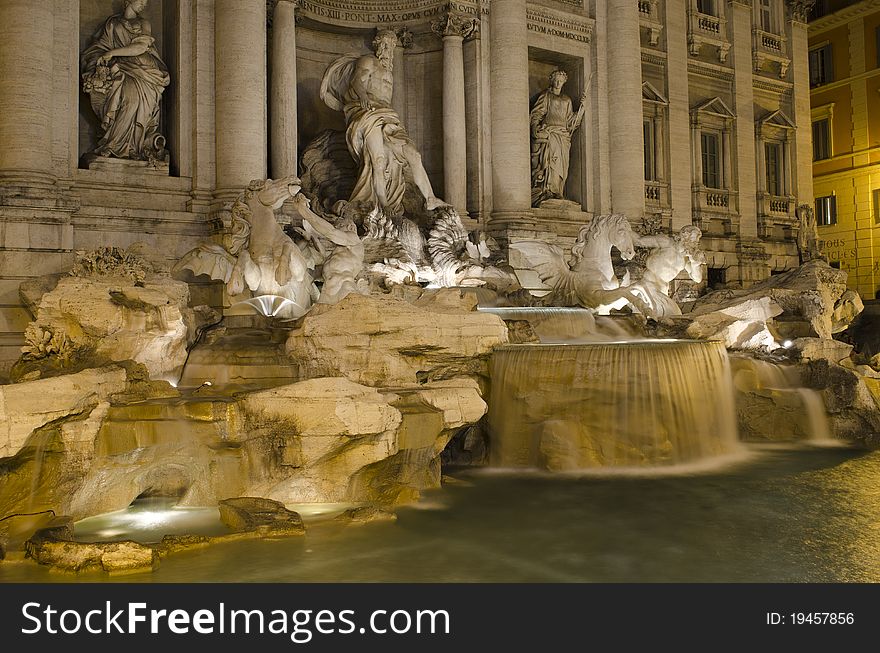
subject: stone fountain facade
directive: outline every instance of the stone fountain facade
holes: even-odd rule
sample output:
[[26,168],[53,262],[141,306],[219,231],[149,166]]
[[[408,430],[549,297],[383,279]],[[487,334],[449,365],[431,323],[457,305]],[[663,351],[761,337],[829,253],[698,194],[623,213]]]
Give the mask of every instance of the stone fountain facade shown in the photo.
[[[725,398],[721,411],[692,411],[678,434],[660,428],[665,417],[632,423],[624,442],[594,444],[586,430],[570,428],[604,380],[581,382],[567,423],[543,394],[564,395],[555,366],[519,375],[516,398],[524,398],[524,424],[545,429],[539,448],[550,469],[681,461],[726,451],[735,440],[726,349],[793,358],[804,364],[803,382],[823,392],[838,434],[870,442],[880,430],[878,373],[830,340],[859,314],[861,301],[845,291],[845,275],[816,258],[798,268],[796,204],[811,200],[810,180],[799,172],[808,151],[803,3],[786,3],[777,16],[779,48],[759,56],[768,41],[751,42],[753,12],[747,3],[723,3],[725,16],[699,16],[695,5],[619,0],[532,5],[524,0],[406,4],[368,2],[351,9],[331,1],[127,2],[122,13],[99,19],[78,2],[63,11],[37,0],[37,18],[0,45],[0,63],[26,81],[50,74],[44,105],[0,95],[0,217],[3,257],[0,276],[10,300],[8,343],[10,384],[0,385],[0,514],[52,511],[76,518],[126,507],[140,495],[174,495],[185,505],[212,505],[232,497],[260,497],[286,504],[338,502],[389,506],[412,501],[441,482],[440,456],[454,436],[467,436],[488,412],[492,352],[530,330],[477,309],[478,297],[518,307],[581,307],[591,322],[623,312],[639,339],[682,338],[718,341],[671,346],[712,351],[707,376],[691,384]],[[8,44],[58,33],[72,45],[76,24],[84,47],[79,126],[73,119],[77,93],[57,91],[77,76],[77,64],[50,50],[51,57],[21,61]],[[772,194],[755,159],[767,143],[778,144],[786,162]],[[660,395],[669,415],[682,416],[680,384],[666,383]],[[741,388],[740,406],[753,406],[777,397],[757,385]],[[600,408],[622,404],[612,392],[599,403],[590,423],[627,421]],[[713,270],[740,287],[701,296]],[[9,127],[42,120],[53,127],[27,139]],[[633,362],[619,382],[638,374],[651,387],[654,367]],[[723,432],[724,442],[697,447],[689,435]],[[26,6],[12,1],[0,10],[8,26]],[[559,73],[581,96],[575,111]],[[849,395],[834,394],[837,380],[845,377]],[[657,357],[649,343],[633,361]],[[520,450],[530,449],[531,432],[522,431]]]
[[[71,269],[78,251],[140,243],[169,265],[232,222],[231,203],[252,180],[300,175],[310,190],[339,191],[325,154],[354,166],[344,140],[346,116],[321,99],[321,83],[329,65],[349,53],[369,55],[377,28],[394,30],[392,106],[416,147],[434,192],[455,208],[467,230],[479,229],[504,252],[509,242],[538,239],[568,249],[592,215],[623,212],[636,227],[647,218],[669,235],[692,223],[702,229],[708,281],[750,284],[798,264],[796,206],[812,203],[809,100],[805,21],[810,2],[776,2],[772,25],[763,26],[755,2],[716,3],[718,16],[700,14],[696,1],[630,0],[455,0],[366,0],[355,5],[337,0],[191,1],[150,0],[132,14],[140,32],[129,37],[141,53],[135,62],[98,61],[109,47],[100,34],[122,7],[117,3],[8,0],[0,10],[5,28],[0,60],[4,83],[0,104],[0,373],[6,373],[18,356],[31,315],[17,293],[21,281]],[[583,118],[571,135],[563,196],[532,206],[534,140],[553,126],[543,118],[532,127],[529,114],[557,68],[568,75],[561,92]],[[140,74],[151,83],[140,112],[159,121],[130,148],[115,149],[126,118],[105,127],[107,98],[125,97],[125,75]],[[203,277],[188,279],[193,305],[229,306],[219,285]],[[764,152],[766,145],[779,146],[782,177],[768,189]],[[721,155],[709,175],[700,152],[702,134],[715,138]],[[299,226],[299,220],[286,205],[280,221]],[[541,285],[535,275],[524,274],[526,285]],[[514,268],[530,267],[514,255]]]

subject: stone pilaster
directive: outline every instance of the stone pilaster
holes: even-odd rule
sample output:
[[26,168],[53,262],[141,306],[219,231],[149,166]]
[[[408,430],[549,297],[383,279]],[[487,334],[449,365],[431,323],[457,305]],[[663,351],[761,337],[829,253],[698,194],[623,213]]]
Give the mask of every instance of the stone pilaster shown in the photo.
[[490,10],[490,80],[491,102],[493,226],[502,229],[508,224],[529,215],[531,204],[531,182],[529,128],[528,42],[526,0],[493,0]]
[[[732,185],[729,189],[738,191],[739,233],[743,239],[755,238],[758,234],[757,213],[756,138],[753,81],[752,30],[752,17],[753,13],[751,2],[737,0],[728,4],[729,22],[732,27],[731,37],[735,78],[736,150],[728,155],[723,149],[723,156],[726,161],[733,157],[737,163],[736,189]],[[729,176],[725,176],[729,184],[734,180]]]
[[626,214],[632,220],[644,216],[644,176],[643,172],[644,144],[643,131],[641,127],[643,118],[640,32],[638,3],[630,0],[607,0],[607,31],[611,36],[607,42],[608,57],[607,61],[610,117],[609,125],[611,199],[613,212]]
[[793,14],[789,26],[789,42],[791,46],[791,80],[794,85],[794,113],[792,119],[797,127],[794,136],[794,169],[791,176],[795,184],[794,194],[797,198],[797,203],[813,205],[813,132],[810,114],[810,71],[807,53],[808,48],[806,15]]
[[665,5],[666,16],[665,29],[667,44],[668,106],[669,132],[669,172],[670,196],[672,212],[672,229],[677,232],[681,227],[691,224],[693,219],[692,196],[692,158],[691,145],[693,140],[690,129],[688,56],[687,45],[687,16],[678,3],[668,1]]
[[[50,0],[3,0],[0,4],[0,98],[0,184],[28,188],[54,184],[56,180],[52,166],[53,46],[54,2]],[[0,189],[0,204],[6,194]]]
[[467,214],[467,166],[464,62],[463,57],[463,42],[478,29],[478,22],[471,17],[451,11],[432,24],[433,31],[443,38],[443,94],[442,99],[444,170],[444,199],[462,214]]
[[252,179],[265,178],[267,174],[266,81],[266,4],[262,2],[244,2],[240,0],[215,0],[215,112],[216,134],[216,183],[215,198],[222,202],[234,198]]
[[297,109],[297,77],[296,54],[295,13],[297,4],[296,0],[278,0],[272,10],[272,20],[269,68],[271,72],[269,117],[270,121],[270,174],[274,179],[294,174],[298,172]]

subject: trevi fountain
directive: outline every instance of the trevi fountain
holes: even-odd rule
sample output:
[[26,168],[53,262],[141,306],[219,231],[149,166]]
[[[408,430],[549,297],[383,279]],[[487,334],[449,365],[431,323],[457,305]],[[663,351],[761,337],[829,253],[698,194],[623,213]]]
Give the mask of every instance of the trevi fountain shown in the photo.
[[[303,143],[297,173],[252,180],[229,196],[220,228],[173,261],[144,242],[79,250],[67,270],[22,281],[18,293],[30,316],[20,356],[0,390],[0,581],[67,581],[77,580],[384,581],[879,581],[876,490],[880,485],[880,357],[849,329],[860,320],[861,300],[813,244],[801,246],[798,265],[761,282],[708,289],[701,227],[635,219],[619,211],[586,215],[569,242],[498,238],[437,192],[394,99],[392,65],[401,36],[392,29],[377,29],[359,52],[336,58],[323,69],[318,96],[343,127]],[[141,15],[148,3],[131,0],[99,29],[81,54],[82,85],[100,132],[83,162],[92,173],[132,164],[147,174],[167,174],[170,143],[160,129],[159,108],[173,79]],[[568,206],[569,148],[584,126],[589,85],[576,105],[561,91],[569,75],[557,69],[531,109],[531,197],[540,211]],[[220,289],[220,306],[197,302],[193,284]]]

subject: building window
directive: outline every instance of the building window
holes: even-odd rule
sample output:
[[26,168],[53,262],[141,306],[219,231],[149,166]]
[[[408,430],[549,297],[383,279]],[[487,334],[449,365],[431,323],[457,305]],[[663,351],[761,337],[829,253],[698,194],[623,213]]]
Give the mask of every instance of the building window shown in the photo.
[[719,137],[718,133],[710,132],[701,132],[702,180],[703,186],[707,188],[717,189],[721,189],[721,163]]
[[816,161],[827,159],[831,157],[830,133],[830,121],[827,117],[823,119],[817,120],[812,123],[813,151],[813,160]]
[[778,143],[765,143],[765,167],[766,171],[767,191],[770,195],[777,196],[784,195],[783,188],[781,171],[782,167],[782,144]]
[[762,31],[775,34],[776,32],[774,4],[774,0],[759,0],[758,4],[759,18],[759,24]]
[[715,0],[697,0],[697,8],[698,12],[709,15],[713,16],[717,16],[716,4]]
[[644,146],[644,179],[647,181],[657,181],[656,151],[655,142],[656,137],[653,120],[643,120]]
[[872,191],[873,203],[873,212],[875,224],[880,224],[880,189],[876,189]]
[[835,225],[837,223],[836,204],[836,197],[833,195],[817,197],[815,201],[816,209],[816,219],[819,226]]
[[880,26],[875,28],[876,59],[876,63],[877,67],[880,67]]
[[832,52],[832,47],[830,43],[821,47],[813,49],[809,51],[809,70],[810,86],[813,87],[825,84],[833,81]]

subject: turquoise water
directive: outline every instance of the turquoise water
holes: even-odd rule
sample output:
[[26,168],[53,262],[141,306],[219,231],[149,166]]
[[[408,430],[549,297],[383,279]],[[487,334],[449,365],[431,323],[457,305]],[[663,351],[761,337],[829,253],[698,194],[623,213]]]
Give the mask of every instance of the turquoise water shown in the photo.
[[95,572],[76,576],[49,571],[30,562],[0,563],[0,582],[69,582],[78,580],[140,582],[258,581],[263,582],[389,581],[634,582],[880,582],[880,453],[828,448],[752,447],[746,459],[722,469],[684,475],[614,475],[554,476],[487,470],[455,470],[445,488],[429,493],[421,504],[399,510],[397,522],[354,526],[311,519],[307,536],[273,541],[237,542],[170,556],[156,572],[117,577]]

